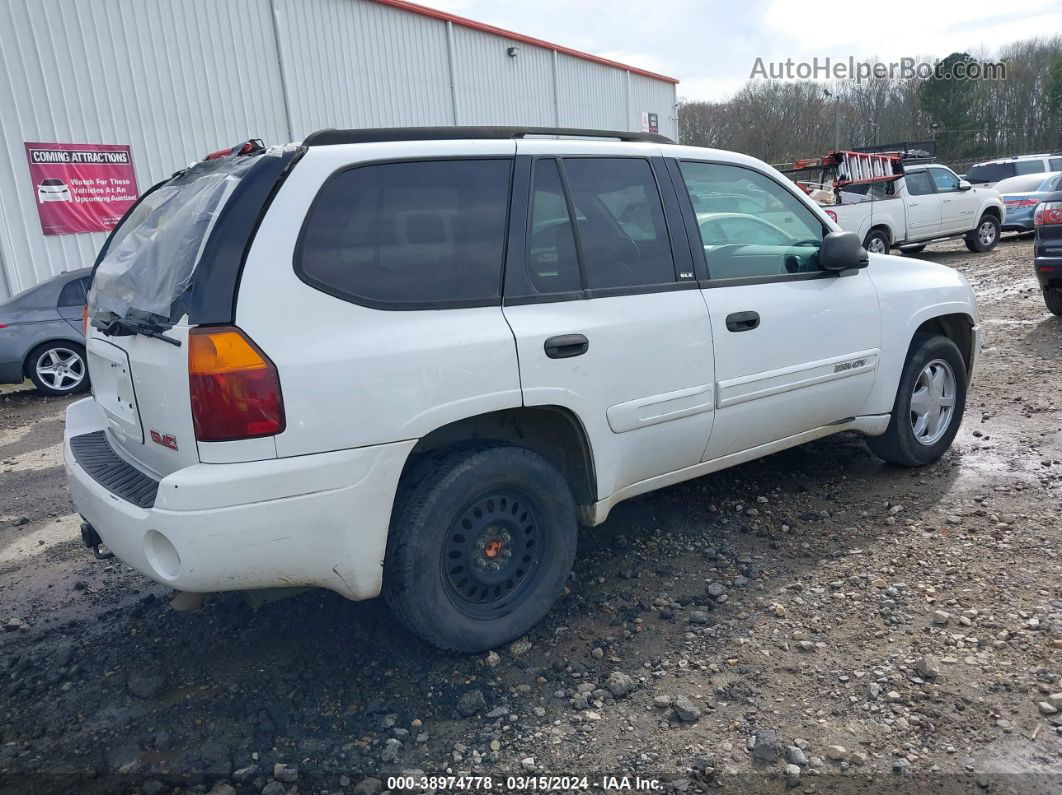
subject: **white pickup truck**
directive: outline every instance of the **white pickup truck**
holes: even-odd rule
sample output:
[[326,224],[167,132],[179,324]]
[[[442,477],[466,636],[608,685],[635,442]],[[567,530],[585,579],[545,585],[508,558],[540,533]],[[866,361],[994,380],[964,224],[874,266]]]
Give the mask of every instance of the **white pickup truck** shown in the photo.
[[844,230],[857,232],[867,250],[873,253],[887,253],[893,247],[907,253],[917,253],[933,240],[962,236],[972,252],[985,252],[994,248],[998,242],[1006,211],[1000,194],[992,188],[976,188],[943,165],[926,164],[905,166],[903,176],[893,180],[843,186],[834,191],[839,203],[822,203],[827,214]]

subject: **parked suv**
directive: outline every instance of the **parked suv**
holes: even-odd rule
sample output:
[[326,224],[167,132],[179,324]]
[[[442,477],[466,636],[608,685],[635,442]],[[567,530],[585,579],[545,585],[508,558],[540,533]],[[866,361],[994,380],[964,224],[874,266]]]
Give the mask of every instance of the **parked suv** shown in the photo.
[[[64,445],[69,484],[90,547],[100,543],[149,578],[191,592],[320,585],[357,600],[384,593],[399,620],[442,648],[470,651],[492,648],[524,633],[543,617],[565,586],[575,554],[577,526],[601,524],[621,500],[838,432],[856,431],[887,461],[913,467],[939,459],[959,429],[979,339],[974,298],[965,278],[945,266],[865,251],[781,174],[756,159],[733,153],[676,145],[657,135],[547,129],[441,128],[317,132],[295,145],[265,149],[251,143],[191,167],[149,191],[118,226],[100,253],[89,298],[88,356],[94,396],[69,407]],[[694,188],[715,214],[701,218],[690,195]],[[712,197],[733,197],[723,213]]]
[[971,166],[964,178],[969,182],[984,187],[992,187],[1002,180],[1017,176],[1062,170],[1062,153],[1050,154],[1026,155],[983,162]]
[[1034,271],[1041,287],[1046,306],[1054,315],[1062,315],[1062,184],[1056,184],[1056,191],[1040,195],[1041,202],[1036,208],[1034,218]]

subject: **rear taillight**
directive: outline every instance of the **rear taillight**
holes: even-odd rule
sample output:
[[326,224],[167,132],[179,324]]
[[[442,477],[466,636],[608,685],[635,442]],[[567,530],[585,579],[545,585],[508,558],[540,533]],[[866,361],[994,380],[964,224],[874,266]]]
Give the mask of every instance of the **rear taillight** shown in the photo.
[[197,441],[229,441],[279,434],[286,427],[279,375],[273,362],[237,327],[204,327],[192,329],[189,336],[188,363],[191,405]]
[[1007,208],[1017,208],[1035,206],[1039,203],[1039,199],[1029,198],[1024,199],[1018,199],[1006,200],[1004,203]]
[[86,337],[88,333],[89,319],[88,309],[87,304],[83,306],[83,332]]
[[826,208],[825,212],[830,219],[836,223],[838,222],[838,217],[835,211],[827,209]]
[[1037,226],[1043,226],[1058,225],[1062,224],[1062,202],[1046,202],[1039,204],[1034,215],[1034,224]]

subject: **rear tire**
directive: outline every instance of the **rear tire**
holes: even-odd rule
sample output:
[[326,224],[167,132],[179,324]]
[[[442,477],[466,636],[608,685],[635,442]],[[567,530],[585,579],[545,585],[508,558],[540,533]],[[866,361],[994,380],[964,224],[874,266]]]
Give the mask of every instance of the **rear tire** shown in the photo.
[[967,247],[971,252],[980,253],[988,252],[995,248],[999,241],[1000,235],[1000,223],[994,216],[987,214],[981,217],[976,228],[965,236],[964,240]]
[[939,459],[952,443],[963,418],[967,389],[967,371],[961,352],[951,339],[938,335],[918,335],[914,340],[902,373],[889,426],[883,436],[867,438],[867,443],[874,454],[890,463],[911,467],[923,466]]
[[538,453],[512,445],[460,449],[438,459],[396,507],[390,530],[384,577],[385,598],[396,617],[413,632],[440,649],[467,652],[485,651],[522,636],[544,617],[563,590],[574,560],[577,536],[576,508],[569,486],[560,472]]
[[1045,303],[1049,311],[1055,315],[1062,315],[1062,288],[1044,288],[1043,293]]
[[78,343],[62,341],[41,344],[31,352],[26,361],[26,373],[40,393],[50,396],[65,396],[85,390],[90,385],[84,347]]
[[863,242],[863,246],[868,252],[873,253],[888,254],[891,246],[888,233],[880,229],[872,229],[867,234]]

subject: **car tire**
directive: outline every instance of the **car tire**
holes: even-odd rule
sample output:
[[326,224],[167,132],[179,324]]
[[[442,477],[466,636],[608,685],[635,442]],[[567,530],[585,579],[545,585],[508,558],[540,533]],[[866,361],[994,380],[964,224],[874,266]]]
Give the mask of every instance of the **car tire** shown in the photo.
[[35,348],[26,359],[25,372],[40,393],[50,396],[65,396],[83,391],[89,387],[89,377],[84,347],[78,343],[63,341],[57,341],[43,344]]
[[988,252],[995,248],[999,241],[1000,235],[1000,225],[998,219],[987,213],[981,217],[976,228],[971,232],[967,233],[964,239],[966,246],[971,252],[980,253]]
[[863,242],[863,246],[868,252],[888,254],[891,247],[889,235],[884,230],[878,229],[872,229],[867,234]]
[[1062,288],[1045,288],[1043,291],[1044,301],[1049,311],[1055,315],[1062,315]]
[[951,339],[938,335],[918,335],[913,342],[902,372],[889,425],[883,436],[867,438],[868,446],[875,455],[892,464],[910,467],[922,466],[939,459],[951,444],[962,422],[967,392],[967,371],[961,352]]
[[926,249],[926,244],[914,244],[916,245],[901,246],[900,249],[901,253],[908,255],[916,254],[920,253]]
[[395,616],[408,628],[430,644],[449,651],[477,652],[495,648],[526,633],[544,617],[564,589],[574,560],[577,537],[576,505],[563,474],[538,453],[516,446],[488,445],[462,448],[438,458],[409,490],[400,490],[402,504],[396,505],[390,529],[384,575],[385,597]]

